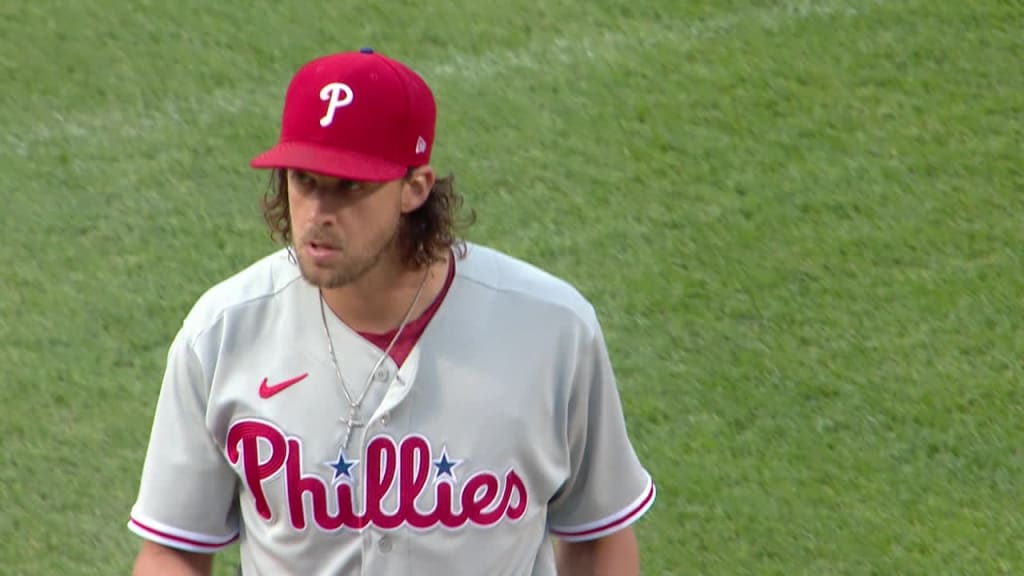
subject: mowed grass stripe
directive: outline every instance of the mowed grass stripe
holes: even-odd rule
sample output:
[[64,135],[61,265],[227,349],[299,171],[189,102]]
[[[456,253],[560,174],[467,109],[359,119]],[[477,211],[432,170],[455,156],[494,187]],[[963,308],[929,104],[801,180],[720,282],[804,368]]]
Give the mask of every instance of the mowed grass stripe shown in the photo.
[[[416,55],[403,56],[432,83],[441,94],[451,90],[450,85],[466,82],[485,84],[496,76],[516,71],[549,74],[574,68],[586,61],[630,60],[646,48],[670,43],[678,47],[686,47],[714,36],[727,35],[749,25],[775,31],[802,19],[864,16],[875,6],[890,3],[883,0],[863,2],[794,0],[765,8],[750,8],[702,19],[671,18],[637,23],[626,22],[611,31],[577,30],[582,36],[557,35],[508,50],[477,53],[446,52],[441,60],[423,61]],[[60,107],[41,119],[32,115],[18,114],[11,118],[10,130],[5,133],[0,155],[33,159],[48,142],[81,143],[97,147],[121,142],[152,139],[168,129],[198,129],[225,116],[256,114],[273,115],[280,106],[284,85],[268,86],[266,75],[253,77],[247,73],[238,75],[242,80],[231,85],[177,97],[160,98],[159,92],[116,105]]]

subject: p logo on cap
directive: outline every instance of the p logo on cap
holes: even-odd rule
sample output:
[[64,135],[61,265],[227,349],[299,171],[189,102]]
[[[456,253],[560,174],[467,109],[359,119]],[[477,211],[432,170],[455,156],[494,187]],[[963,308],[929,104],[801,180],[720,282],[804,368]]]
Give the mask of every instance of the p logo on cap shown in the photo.
[[334,121],[334,114],[336,109],[351,104],[354,96],[352,89],[346,84],[337,82],[333,82],[324,86],[320,92],[320,100],[328,102],[328,107],[326,113],[320,120],[320,124],[323,128],[328,126]]

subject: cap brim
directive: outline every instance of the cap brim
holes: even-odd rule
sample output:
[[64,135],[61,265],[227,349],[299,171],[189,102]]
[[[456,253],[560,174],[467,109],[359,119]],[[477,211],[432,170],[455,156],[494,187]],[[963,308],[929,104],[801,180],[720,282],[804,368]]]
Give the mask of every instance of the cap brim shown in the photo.
[[359,153],[327,148],[314,144],[295,142],[282,142],[252,159],[250,164],[253,168],[264,169],[286,169],[301,170],[349,180],[372,181],[389,181],[403,177],[408,170],[407,166]]

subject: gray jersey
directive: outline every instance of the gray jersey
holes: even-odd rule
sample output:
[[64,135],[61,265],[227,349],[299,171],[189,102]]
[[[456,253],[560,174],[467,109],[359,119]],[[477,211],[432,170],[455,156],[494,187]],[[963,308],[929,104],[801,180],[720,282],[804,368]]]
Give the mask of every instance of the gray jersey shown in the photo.
[[570,285],[526,263],[478,245],[471,244],[440,307],[401,368],[388,359],[371,375],[382,351],[328,313],[343,380],[356,394],[365,381],[371,384],[347,450],[340,448],[348,406],[328,351],[316,288],[305,282],[285,251],[272,254],[202,295],[172,343],[130,528],[144,538],[185,550],[214,553],[239,539],[245,575],[341,574],[555,575],[550,535],[569,540],[595,539],[630,525],[652,505],[656,489],[628,439],[618,392],[599,323],[591,305]]

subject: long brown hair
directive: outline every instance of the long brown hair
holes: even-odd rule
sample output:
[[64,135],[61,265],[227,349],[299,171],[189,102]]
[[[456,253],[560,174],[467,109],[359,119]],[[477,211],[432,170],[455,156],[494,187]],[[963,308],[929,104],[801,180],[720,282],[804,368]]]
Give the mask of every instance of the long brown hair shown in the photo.
[[[465,218],[459,219],[464,200],[455,190],[453,173],[445,177],[436,179],[426,201],[414,211],[403,215],[398,238],[403,260],[408,266],[419,267],[443,259],[449,250],[455,251],[457,257],[465,255],[465,244],[459,234],[475,222],[475,212],[471,210]],[[269,186],[262,201],[263,216],[268,226],[271,239],[290,247],[293,243],[288,195],[287,170],[275,169],[271,173]],[[412,175],[411,169],[405,177]]]

